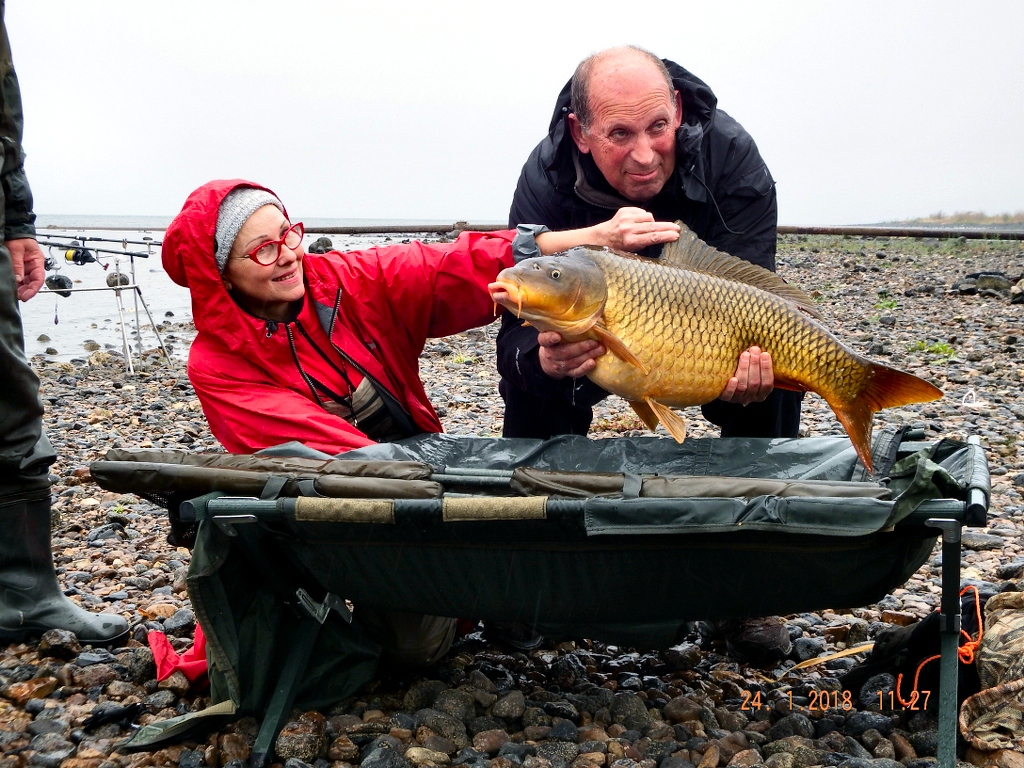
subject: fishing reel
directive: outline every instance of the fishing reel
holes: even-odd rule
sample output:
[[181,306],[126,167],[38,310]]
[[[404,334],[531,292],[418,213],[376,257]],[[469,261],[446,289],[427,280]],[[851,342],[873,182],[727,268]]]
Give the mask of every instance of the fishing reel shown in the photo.
[[93,254],[87,249],[81,246],[77,240],[73,240],[70,245],[79,247],[70,248],[65,251],[64,256],[66,261],[78,265],[84,265],[90,263],[95,263],[97,260]]

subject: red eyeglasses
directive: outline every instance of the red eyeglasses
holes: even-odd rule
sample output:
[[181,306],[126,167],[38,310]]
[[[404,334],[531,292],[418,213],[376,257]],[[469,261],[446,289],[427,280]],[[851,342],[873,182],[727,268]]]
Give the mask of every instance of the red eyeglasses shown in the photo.
[[262,266],[270,266],[276,263],[280,257],[282,244],[292,250],[296,249],[300,246],[304,233],[304,226],[302,222],[298,222],[290,227],[280,239],[263,242],[245,255]]

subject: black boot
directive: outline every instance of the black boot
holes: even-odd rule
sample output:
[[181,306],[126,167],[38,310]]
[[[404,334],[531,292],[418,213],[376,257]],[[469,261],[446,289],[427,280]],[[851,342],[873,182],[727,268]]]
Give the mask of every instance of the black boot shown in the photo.
[[79,607],[66,598],[58,584],[55,576],[50,545],[50,495],[47,489],[0,497],[0,644],[19,642],[30,636],[38,636],[50,629],[61,629],[73,631],[81,643],[109,644],[127,636],[128,624],[122,617],[114,614],[93,614]]

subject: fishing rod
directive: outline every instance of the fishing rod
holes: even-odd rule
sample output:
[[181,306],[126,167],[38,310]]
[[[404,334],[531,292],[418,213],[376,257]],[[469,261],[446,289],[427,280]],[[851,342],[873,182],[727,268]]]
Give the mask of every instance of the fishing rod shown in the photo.
[[135,240],[106,238],[93,236],[70,235],[51,233],[46,233],[42,236],[49,238],[64,238],[82,241],[118,243],[124,245],[128,244],[160,247],[163,242],[154,240]]
[[149,258],[151,254],[142,252],[130,251],[119,251],[92,247],[88,248],[82,245],[76,245],[73,243],[67,243],[38,240],[39,245],[54,248],[59,248],[71,251],[85,250],[91,253],[103,253],[121,256],[128,256],[144,258]]
[[[937,227],[834,226],[801,226],[781,225],[776,228],[779,235],[823,235],[846,236],[926,238],[946,239],[951,238],[1005,240],[1024,240],[1024,230],[1016,229]],[[483,232],[507,229],[506,224],[492,223],[470,223],[459,221],[452,224],[399,224],[360,226],[308,226],[305,231],[309,235],[411,234],[423,233],[444,234],[466,230]]]

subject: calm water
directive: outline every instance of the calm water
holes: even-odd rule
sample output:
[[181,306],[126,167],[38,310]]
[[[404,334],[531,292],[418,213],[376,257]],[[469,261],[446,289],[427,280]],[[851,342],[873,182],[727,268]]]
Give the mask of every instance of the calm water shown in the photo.
[[[86,345],[99,344],[102,349],[122,350],[122,323],[114,290],[77,292],[66,298],[44,290],[21,307],[28,356],[45,353],[49,359],[64,360],[89,357]],[[70,242],[62,235],[123,239],[140,241],[148,237],[159,243],[163,236],[162,227],[170,220],[162,217],[130,217],[40,216],[37,224],[39,241]],[[155,323],[192,321],[190,292],[174,283],[162,269],[159,247],[153,247],[150,258],[134,258],[135,278]],[[72,279],[74,288],[106,288],[106,276],[118,268],[127,275],[132,270],[132,259],[122,255],[97,254],[101,262],[77,265],[65,261],[64,248],[43,247],[43,251],[53,256],[59,273]],[[136,332],[136,322],[141,333],[141,349],[152,349],[158,344],[141,301],[136,315],[134,292],[122,292],[123,322],[131,350],[135,353],[140,345]],[[331,236],[335,249],[352,250],[401,241],[403,236]],[[382,220],[326,220],[316,220],[316,226],[382,225]],[[172,355],[183,357],[187,352],[188,336],[175,328],[169,332],[179,337],[172,344]],[[121,244],[86,242],[87,246],[121,251]],[[87,229],[66,227],[87,225],[92,222],[119,229],[93,228]],[[144,252],[145,246],[128,245],[126,250]],[[306,235],[306,245],[316,239],[317,235]],[[140,229],[121,229],[136,225]],[[46,354],[48,348],[57,352]]]

